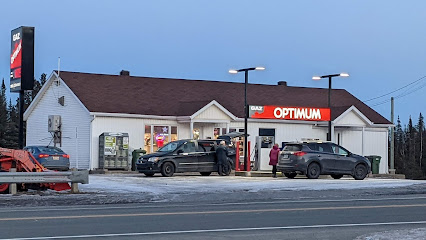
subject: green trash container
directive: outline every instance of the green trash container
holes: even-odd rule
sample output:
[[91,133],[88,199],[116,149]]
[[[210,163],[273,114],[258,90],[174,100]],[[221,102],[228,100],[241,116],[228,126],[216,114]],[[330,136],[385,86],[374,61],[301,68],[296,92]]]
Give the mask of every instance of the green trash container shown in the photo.
[[373,155],[369,156],[365,156],[370,160],[372,168],[372,172],[373,174],[377,174],[379,173],[379,169],[381,158],[381,156]]
[[146,150],[144,150],[140,148],[141,149],[135,149],[132,153],[132,171],[135,171],[136,169],[136,163],[139,157],[145,154],[146,154]]

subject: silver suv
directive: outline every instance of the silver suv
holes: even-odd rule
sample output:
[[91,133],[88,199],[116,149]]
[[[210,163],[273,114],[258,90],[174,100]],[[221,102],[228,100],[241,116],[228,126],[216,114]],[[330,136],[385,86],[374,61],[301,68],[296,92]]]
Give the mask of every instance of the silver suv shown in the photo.
[[330,174],[334,179],[339,179],[345,175],[352,175],[357,180],[363,180],[371,170],[371,164],[369,160],[362,156],[354,154],[339,145],[329,142],[319,142],[301,142],[287,143],[281,152],[277,166],[277,170],[282,172],[287,178],[294,178],[298,173],[306,175],[309,179],[315,179],[319,177],[319,175],[326,175]]

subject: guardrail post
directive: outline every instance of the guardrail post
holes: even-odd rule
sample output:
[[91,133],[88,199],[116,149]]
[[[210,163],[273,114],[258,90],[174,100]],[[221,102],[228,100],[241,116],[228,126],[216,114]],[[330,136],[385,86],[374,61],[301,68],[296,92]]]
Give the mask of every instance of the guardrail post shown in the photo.
[[[17,184],[15,183],[11,183],[9,186],[9,193],[13,195],[16,195],[17,193]],[[16,168],[10,168],[9,172],[16,172]]]
[[[71,185],[71,193],[75,194],[78,193],[79,193],[78,184],[79,183],[76,183],[72,182]],[[74,171],[78,171],[77,170],[76,168],[72,168],[73,173]]]

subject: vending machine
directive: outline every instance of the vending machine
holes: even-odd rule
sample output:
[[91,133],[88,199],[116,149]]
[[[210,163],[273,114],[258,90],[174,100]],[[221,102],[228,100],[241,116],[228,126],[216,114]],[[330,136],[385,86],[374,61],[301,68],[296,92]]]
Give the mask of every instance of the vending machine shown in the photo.
[[131,166],[131,162],[129,159],[129,137],[128,133],[117,133],[103,132],[99,137],[99,169],[111,169],[130,170]]

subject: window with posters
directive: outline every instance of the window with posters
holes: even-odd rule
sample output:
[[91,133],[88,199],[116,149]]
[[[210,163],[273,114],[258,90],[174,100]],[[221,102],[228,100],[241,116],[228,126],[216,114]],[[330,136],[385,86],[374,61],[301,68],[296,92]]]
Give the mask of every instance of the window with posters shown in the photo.
[[159,126],[145,125],[144,145],[144,149],[148,152],[146,153],[151,153],[156,151],[171,141],[175,141],[178,140],[177,126]]
[[147,153],[151,153],[151,125],[145,125],[145,129],[144,142],[144,149],[146,152]]
[[214,134],[214,139],[216,139],[221,135],[223,135],[227,133],[226,130],[226,128],[224,128],[216,127],[215,129],[214,127],[214,132],[213,136]]

